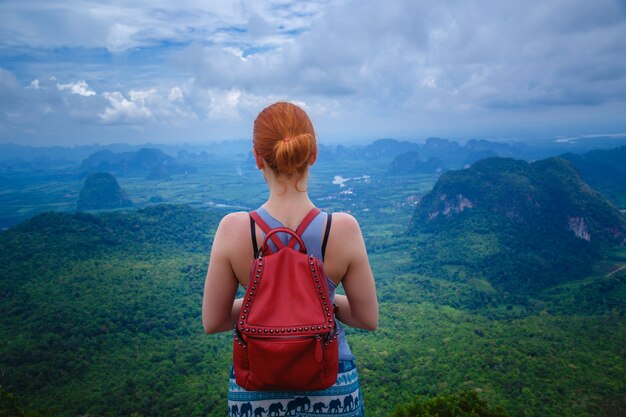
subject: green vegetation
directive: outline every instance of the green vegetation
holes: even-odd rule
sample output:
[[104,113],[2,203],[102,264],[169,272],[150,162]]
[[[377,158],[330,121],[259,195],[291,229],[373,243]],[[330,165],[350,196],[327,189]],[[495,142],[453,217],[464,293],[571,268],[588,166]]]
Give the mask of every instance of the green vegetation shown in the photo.
[[[202,416],[223,414],[230,361],[230,334],[207,336],[202,333],[200,310],[203,281],[212,234],[222,213],[195,210],[182,206],[158,206],[140,211],[91,214],[44,214],[0,235],[1,311],[0,340],[1,385],[18,394],[30,409],[56,408],[60,416],[81,415]],[[624,358],[619,356],[626,334],[622,300],[615,299],[604,309],[589,310],[562,302],[568,298],[590,295],[602,290],[587,285],[559,287],[533,302],[543,307],[522,312],[495,301],[479,310],[466,308],[478,302],[483,291],[494,292],[484,286],[459,285],[427,276],[416,276],[407,270],[412,264],[401,242],[386,253],[372,254],[372,263],[377,276],[381,300],[381,327],[373,333],[349,329],[349,340],[357,357],[366,404],[369,415],[387,415],[399,404],[407,403],[417,395],[432,397],[472,389],[488,401],[503,407],[513,415],[613,415],[609,411],[624,390]],[[612,275],[617,290],[624,292],[625,270]],[[615,262],[624,261],[625,253],[617,252]]]
[[[592,246],[580,237],[555,245],[549,258],[537,243],[504,238],[505,232],[522,233],[514,224],[507,229],[494,228],[492,222],[509,223],[488,210],[472,219],[467,209],[457,215],[417,224],[424,207],[439,209],[438,192],[453,196],[458,192],[476,204],[491,201],[501,214],[516,207],[520,216],[538,215],[534,207],[512,191],[533,189],[534,200],[545,206],[557,200],[559,211],[545,213],[539,229],[549,241],[549,219],[557,219],[561,211],[581,207],[593,245],[597,219],[616,219],[597,194],[570,177],[570,165],[559,160],[530,164],[498,160],[475,164],[476,168],[445,174],[430,193],[437,175],[388,175],[393,156],[316,165],[311,177],[310,194],[321,208],[354,212],[363,229],[381,303],[380,329],[375,332],[348,329],[348,341],[356,355],[367,416],[478,415],[615,417],[625,415],[626,333],[626,250],[607,235]],[[202,292],[212,238],[220,218],[228,211],[257,206],[266,196],[260,176],[241,158],[234,161],[217,160],[193,174],[162,182],[124,177],[121,183],[142,209],[96,213],[44,213],[0,234],[0,410],[8,415],[39,417],[46,409],[58,416],[225,416],[232,339],[230,334],[204,335],[201,323]],[[167,201],[181,199],[187,205],[149,205],[148,200],[157,194]],[[508,286],[496,274],[497,269],[521,284]],[[517,269],[522,259],[545,268]],[[489,182],[504,167],[506,183]],[[489,193],[509,191],[506,200],[490,199]],[[567,275],[545,275],[550,270],[569,271]],[[573,241],[592,251],[588,254],[571,245]],[[541,282],[539,286],[523,286],[523,282]],[[344,187],[332,179],[342,175]],[[424,204],[413,214],[418,200]],[[574,235],[566,226],[563,235]]]
[[13,394],[4,390],[0,385],[0,417],[54,417],[55,413],[52,411],[43,411],[25,410],[19,405],[18,401]]
[[0,291],[4,296],[1,308],[0,328],[2,376],[0,383],[37,408],[55,406],[61,415],[130,415],[133,411],[143,415],[176,415],[176,407],[181,415],[206,415],[223,398],[215,387],[222,386],[227,379],[229,348],[226,334],[210,338],[202,333],[200,307],[208,249],[220,215],[177,206],[159,206],[145,210],[110,213],[95,216],[87,214],[44,214],[2,234],[0,246],[2,276]]
[[[599,260],[607,249],[622,242],[626,234],[626,219],[607,199],[584,184],[571,164],[561,158],[551,158],[529,164],[523,161],[500,158],[488,158],[478,162],[468,169],[449,172],[441,176],[432,191],[423,197],[413,217],[410,232],[432,242],[426,249],[420,245],[414,258],[419,260],[418,271],[425,273],[443,268],[448,270],[453,279],[459,279],[459,267],[469,272],[471,277],[484,278],[499,289],[515,293],[517,298],[528,292],[588,275],[593,262]],[[424,258],[435,262],[423,263]]]
[[85,184],[79,195],[78,206],[78,210],[111,209],[127,207],[133,205],[127,194],[119,185],[114,177],[108,173],[95,173],[86,178]]
[[485,401],[481,400],[475,392],[470,391],[466,391],[456,395],[439,395],[431,399],[416,399],[411,404],[399,407],[395,409],[391,417],[441,417],[445,416],[454,417],[507,417],[507,415],[501,408],[492,409]]
[[622,146],[618,148],[609,150],[594,150],[580,155],[568,153],[560,156],[573,163],[580,172],[583,179],[593,188],[601,192],[609,198],[614,204],[623,209],[626,208],[626,166],[626,146]]

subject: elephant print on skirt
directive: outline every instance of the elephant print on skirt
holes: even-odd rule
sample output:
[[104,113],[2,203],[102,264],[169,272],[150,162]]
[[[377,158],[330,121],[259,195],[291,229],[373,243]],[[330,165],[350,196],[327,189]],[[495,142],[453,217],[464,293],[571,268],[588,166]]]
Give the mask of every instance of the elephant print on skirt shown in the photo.
[[341,360],[339,368],[339,373],[336,384],[325,390],[301,392],[284,392],[248,391],[237,385],[234,376],[234,371],[231,371],[228,400],[230,417],[281,417],[285,416],[302,417],[308,417],[312,416],[319,417],[330,416],[353,417],[363,417],[362,399],[358,379],[357,371],[353,361],[347,361]]

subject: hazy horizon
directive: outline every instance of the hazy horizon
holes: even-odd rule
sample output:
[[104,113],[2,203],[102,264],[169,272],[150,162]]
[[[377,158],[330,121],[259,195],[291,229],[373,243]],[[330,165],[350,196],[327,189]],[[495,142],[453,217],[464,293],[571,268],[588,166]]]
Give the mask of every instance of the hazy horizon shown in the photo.
[[[472,140],[493,142],[507,144],[525,143],[531,145],[546,145],[575,144],[585,141],[588,146],[593,146],[593,141],[616,141],[615,146],[623,146],[626,141],[626,133],[617,133],[613,134],[597,134],[573,136],[531,137],[494,138],[470,137],[463,139],[439,136],[430,136],[417,138],[413,137],[397,137],[383,136],[370,139],[361,138],[345,139],[347,140],[318,138],[318,143],[327,146],[365,146],[374,142],[388,139],[423,144],[430,139],[441,139],[459,143],[463,145]],[[113,147],[117,146],[140,147],[144,146],[183,147],[212,147],[220,144],[253,142],[251,138],[235,138],[233,139],[217,139],[210,141],[189,141],[181,140],[169,142],[165,141],[148,141],[143,142],[125,141],[114,141],[74,143],[50,143],[40,144],[36,143],[22,144],[14,141],[0,142],[0,146],[7,146],[11,145],[38,148],[52,148],[56,147],[67,148],[94,147]],[[603,142],[604,148],[607,142]]]

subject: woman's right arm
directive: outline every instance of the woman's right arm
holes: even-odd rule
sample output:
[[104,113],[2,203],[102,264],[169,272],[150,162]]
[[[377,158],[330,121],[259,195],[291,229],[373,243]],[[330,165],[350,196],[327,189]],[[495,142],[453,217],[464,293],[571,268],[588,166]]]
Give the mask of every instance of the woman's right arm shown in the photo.
[[342,322],[350,326],[370,330],[374,330],[378,327],[379,311],[373,274],[371,270],[363,237],[357,221],[350,215],[343,213],[333,214],[332,234],[329,238],[329,245],[333,236],[340,237],[341,243],[334,241],[333,250],[338,251],[338,255],[347,260],[346,271],[341,282],[347,295],[336,294],[334,303],[338,306],[337,318]]
[[205,284],[202,311],[202,320],[205,333],[215,333],[232,329],[241,307],[241,299],[235,301],[235,295],[239,284],[234,273],[229,256],[232,251],[232,237],[237,229],[237,221],[235,215],[231,214],[224,217],[220,223],[214,237]]

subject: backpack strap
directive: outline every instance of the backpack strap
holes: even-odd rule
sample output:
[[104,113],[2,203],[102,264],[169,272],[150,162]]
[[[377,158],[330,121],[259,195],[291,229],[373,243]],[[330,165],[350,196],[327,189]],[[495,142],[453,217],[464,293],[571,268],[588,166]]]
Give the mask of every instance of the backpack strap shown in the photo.
[[280,232],[290,234],[296,241],[299,246],[299,252],[300,252],[306,255],[307,253],[306,247],[301,237],[298,235],[291,229],[284,227],[278,227],[271,230],[265,237],[260,251],[264,255],[271,252],[268,245],[268,239],[272,238],[275,234]]
[[328,240],[329,235],[332,221],[332,213],[328,213],[326,225],[324,235],[321,249],[322,257],[322,262],[324,259],[326,247]]
[[[254,221],[265,233],[267,236],[272,229],[261,217],[256,211],[251,211],[249,214]],[[279,250],[285,246],[276,234],[272,234],[270,237],[276,246],[278,250]],[[255,240],[256,242],[256,235]]]
[[258,247],[256,237],[256,231],[255,222],[251,215],[249,218],[250,220],[250,226],[251,234],[253,249],[253,258],[256,258],[258,255]]
[[[311,209],[296,229],[295,232],[300,238],[306,229],[314,219],[321,211],[319,208],[315,207]],[[288,243],[288,247],[294,248],[297,243],[296,239],[292,238]]]

